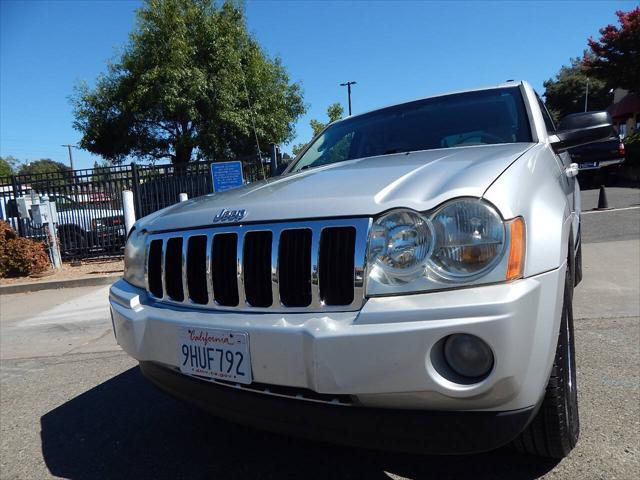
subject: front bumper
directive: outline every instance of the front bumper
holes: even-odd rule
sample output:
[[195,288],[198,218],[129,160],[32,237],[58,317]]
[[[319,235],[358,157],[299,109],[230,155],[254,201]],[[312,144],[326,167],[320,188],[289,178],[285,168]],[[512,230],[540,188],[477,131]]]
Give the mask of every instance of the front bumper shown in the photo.
[[[179,328],[186,325],[208,328],[239,330],[249,334],[253,382],[311,390],[322,394],[350,395],[356,405],[365,407],[416,410],[472,410],[501,412],[525,409],[536,405],[544,392],[554,355],[559,327],[565,265],[558,269],[512,283],[404,296],[370,298],[359,312],[331,312],[294,314],[209,311],[186,309],[154,303],[144,292],[121,279],[111,287],[110,298],[114,329],[118,342],[127,353],[141,362],[151,362],[175,369],[179,362],[177,342]],[[453,333],[469,333],[479,336],[491,346],[495,359],[494,368],[487,378],[476,384],[464,385],[454,383],[441,376],[430,362],[431,348],[441,339]]]
[[334,443],[408,452],[438,454],[457,453],[474,453],[495,449],[509,442],[521,432],[537,412],[534,407],[508,412],[447,412],[347,407],[307,402],[271,396],[260,396],[232,388],[228,388],[180,374],[173,370],[150,362],[141,362],[140,367],[144,375],[159,388],[177,398],[194,404],[204,410],[232,421],[277,432]]

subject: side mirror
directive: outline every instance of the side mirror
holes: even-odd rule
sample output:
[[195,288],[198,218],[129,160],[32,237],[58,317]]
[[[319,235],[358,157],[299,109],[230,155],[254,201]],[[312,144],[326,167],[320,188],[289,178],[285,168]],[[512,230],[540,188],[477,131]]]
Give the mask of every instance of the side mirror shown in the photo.
[[273,177],[280,176],[286,169],[289,165],[290,164],[285,163],[281,163],[276,167],[275,171],[272,171],[271,173],[271,177]]
[[612,134],[613,128],[613,123],[608,113],[604,111],[597,111],[595,112],[588,112],[571,114],[563,118],[558,125],[558,129],[551,139],[552,148],[557,152],[561,152],[570,148],[606,139]]

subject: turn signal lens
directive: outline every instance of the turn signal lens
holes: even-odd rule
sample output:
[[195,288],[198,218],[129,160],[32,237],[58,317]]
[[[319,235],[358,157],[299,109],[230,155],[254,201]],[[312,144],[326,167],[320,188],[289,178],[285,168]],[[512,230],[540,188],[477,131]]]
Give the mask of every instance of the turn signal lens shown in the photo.
[[525,249],[525,230],[524,221],[520,216],[508,222],[510,230],[510,245],[508,262],[506,280],[512,280],[520,278],[523,276],[524,269]]

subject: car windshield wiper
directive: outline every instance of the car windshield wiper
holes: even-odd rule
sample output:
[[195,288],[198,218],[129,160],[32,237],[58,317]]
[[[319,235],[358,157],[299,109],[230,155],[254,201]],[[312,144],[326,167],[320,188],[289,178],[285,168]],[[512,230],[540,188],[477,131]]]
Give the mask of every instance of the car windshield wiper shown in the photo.
[[399,153],[409,153],[413,150],[407,149],[391,149],[386,151],[382,154],[385,155]]

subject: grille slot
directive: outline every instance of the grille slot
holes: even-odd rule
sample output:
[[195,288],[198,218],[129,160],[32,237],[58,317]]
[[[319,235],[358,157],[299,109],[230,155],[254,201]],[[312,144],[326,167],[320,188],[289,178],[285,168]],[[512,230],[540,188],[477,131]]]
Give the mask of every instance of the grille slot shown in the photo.
[[167,243],[165,256],[164,275],[167,296],[176,301],[184,301],[184,295],[182,277],[182,244],[183,240],[180,236],[168,239]]
[[188,242],[187,267],[187,284],[190,299],[195,303],[200,304],[208,304],[208,298],[206,268],[206,262],[207,236],[203,235],[190,236]]
[[251,306],[260,307],[268,307],[272,305],[273,301],[271,282],[271,256],[272,232],[268,231],[260,231],[258,232],[250,232],[245,235],[244,242],[243,262],[244,274],[244,284],[246,300]]
[[311,302],[311,244],[312,232],[308,229],[297,229],[295,230],[285,230],[281,233],[279,247],[279,271],[280,299],[282,304],[288,307],[307,307]]
[[150,242],[148,257],[148,284],[150,293],[157,298],[163,298],[162,272],[162,250],[163,240],[154,240]]
[[233,233],[224,233],[214,235],[212,251],[212,273],[214,297],[218,304],[224,306],[237,306],[239,302],[237,279],[237,234]]
[[319,263],[320,281],[320,296],[326,305],[347,305],[352,303],[354,299],[354,257],[356,230],[352,227],[333,227],[323,229],[320,242],[320,259]]

